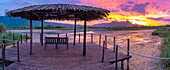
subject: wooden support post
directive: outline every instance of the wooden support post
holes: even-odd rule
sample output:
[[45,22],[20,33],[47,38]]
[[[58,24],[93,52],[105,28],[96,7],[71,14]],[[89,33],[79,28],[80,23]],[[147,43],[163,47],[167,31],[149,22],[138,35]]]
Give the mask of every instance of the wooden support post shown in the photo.
[[28,36],[27,38],[27,32],[26,35],[26,43],[27,41]]
[[121,63],[121,69],[124,70],[124,60],[122,60]]
[[58,32],[58,37],[59,39],[59,35],[60,35]]
[[79,44],[80,42],[80,32],[79,34]]
[[30,55],[32,55],[32,45],[33,41],[32,34],[32,12],[31,10],[30,17]]
[[99,36],[99,46],[101,46],[101,33]]
[[5,70],[5,56],[4,58],[5,54],[4,56],[5,52],[4,54],[5,50],[4,48],[5,46],[3,42],[2,47],[2,69]]
[[[127,39],[127,50],[130,51],[129,46],[130,48],[130,41],[131,40]],[[127,70],[129,70],[129,57],[127,60]],[[127,52],[128,57],[129,56],[129,52]]]
[[74,39],[73,44],[75,47],[76,35],[76,17],[75,15],[75,19],[74,30]]
[[115,55],[116,59],[115,68],[115,70],[117,70],[118,60],[118,45],[116,45],[116,57]]
[[127,39],[127,51],[128,49],[127,54],[129,57],[129,53],[128,50],[129,52],[130,41],[131,40]]
[[129,57],[127,60],[127,70],[129,70]]
[[17,41],[17,61],[20,62],[20,58],[19,51],[19,41]]
[[93,33],[91,33],[91,43],[93,43]]
[[66,32],[66,36],[67,38],[67,34]]
[[115,46],[116,38],[114,36],[114,46],[113,50],[115,53]]
[[15,42],[15,37],[13,33],[13,47],[15,47],[15,43],[14,40]]
[[42,39],[41,35],[42,37],[42,35],[40,32],[40,43],[42,44],[41,40],[42,41],[41,37]]
[[[107,35],[105,35],[105,41],[107,41]],[[107,47],[107,42],[106,44],[106,49]]]
[[22,43],[22,34],[20,35],[21,39],[21,45]]
[[87,55],[86,54],[86,25],[87,13],[85,11],[85,15],[84,28],[84,35],[83,48],[83,56]]
[[43,26],[44,28],[43,24],[44,26],[43,17],[41,17],[41,39],[40,37],[41,41],[40,40],[41,44],[42,46],[43,44]]
[[4,53],[4,58],[7,56],[5,55],[6,45],[5,36],[3,36],[3,41],[4,47],[3,45]]
[[104,55],[105,49],[104,51],[105,47],[105,41],[103,41],[103,46],[102,57],[102,62],[104,62]]
[[5,36],[3,36],[3,42],[5,45]]

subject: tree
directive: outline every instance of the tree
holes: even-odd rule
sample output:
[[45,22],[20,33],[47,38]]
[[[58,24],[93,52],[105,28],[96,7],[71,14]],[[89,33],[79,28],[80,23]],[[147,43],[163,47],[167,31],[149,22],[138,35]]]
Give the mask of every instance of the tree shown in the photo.
[[52,25],[48,25],[43,28],[48,29],[54,29],[56,27]]
[[6,31],[6,27],[2,24],[0,24],[0,33],[5,33]]

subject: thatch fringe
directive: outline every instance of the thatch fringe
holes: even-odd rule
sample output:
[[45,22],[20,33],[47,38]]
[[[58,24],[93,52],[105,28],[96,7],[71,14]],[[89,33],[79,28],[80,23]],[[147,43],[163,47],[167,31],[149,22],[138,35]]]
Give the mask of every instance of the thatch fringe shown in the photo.
[[[65,4],[47,4],[43,5],[38,5],[30,6],[14,10],[11,11],[6,13],[7,16],[14,17],[19,17],[27,19],[29,19],[30,13],[31,11],[42,17],[43,17],[44,20],[74,20],[74,16],[76,16],[78,20],[84,20],[84,16],[85,16],[84,14],[86,11],[87,15],[87,21],[94,20],[102,19],[103,17],[107,17],[108,13],[110,13],[110,11],[105,9],[94,7],[81,5]],[[40,20],[38,16],[34,15],[33,16],[33,20]]]

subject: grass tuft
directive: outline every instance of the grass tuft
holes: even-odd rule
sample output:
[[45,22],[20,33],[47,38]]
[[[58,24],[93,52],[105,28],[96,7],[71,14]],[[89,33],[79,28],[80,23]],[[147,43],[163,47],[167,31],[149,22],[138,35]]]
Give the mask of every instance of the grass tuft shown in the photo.
[[[156,30],[151,34],[154,35],[158,35],[162,37],[164,37],[161,47],[161,52],[160,56],[164,58],[170,58],[170,27],[164,27],[160,28]],[[170,60],[164,60],[160,61],[164,64],[164,68],[166,69],[170,68]]]

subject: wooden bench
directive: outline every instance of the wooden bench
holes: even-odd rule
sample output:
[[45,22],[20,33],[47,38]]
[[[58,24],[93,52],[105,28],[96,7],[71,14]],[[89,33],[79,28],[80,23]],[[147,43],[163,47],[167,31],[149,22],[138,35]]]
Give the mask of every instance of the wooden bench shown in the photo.
[[45,49],[47,46],[47,44],[56,44],[56,50],[58,48],[58,44],[66,44],[67,46],[67,51],[68,49],[68,37],[45,37]]

